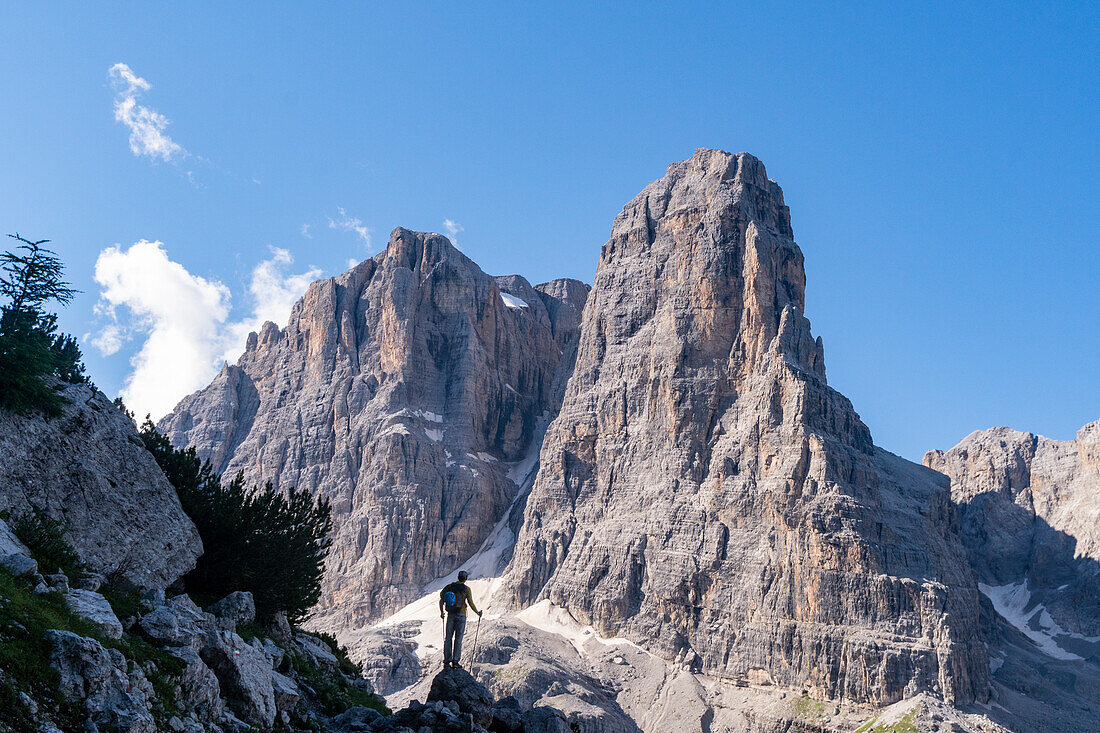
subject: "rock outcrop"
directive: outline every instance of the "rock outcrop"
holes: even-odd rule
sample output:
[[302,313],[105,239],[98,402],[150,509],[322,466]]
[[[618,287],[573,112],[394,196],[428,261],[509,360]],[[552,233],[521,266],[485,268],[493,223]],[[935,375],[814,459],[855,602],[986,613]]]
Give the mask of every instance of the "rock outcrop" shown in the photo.
[[492,278],[440,236],[395,229],[385,252],[334,278],[313,283],[282,330],[270,323],[248,338],[247,349],[234,366],[227,366],[209,387],[184,399],[159,425],[177,446],[192,445],[222,473],[243,471],[248,482],[303,487],[331,499],[336,527],[324,583],[319,625],[334,629],[355,627],[395,610],[416,595],[424,583],[449,573],[476,551],[518,493],[509,468],[531,450],[538,418],[555,409],[555,383],[563,353],[571,349],[587,289],[581,283],[557,281],[533,287],[520,277]]
[[616,218],[584,310],[575,366],[561,409],[543,440],[538,473],[506,579],[512,604],[523,607],[545,598],[604,636],[622,636],[698,672],[806,689],[816,697],[890,703],[924,690],[963,703],[988,695],[988,664],[978,631],[978,591],[954,527],[948,483],[934,473],[877,448],[849,401],[826,385],[822,345],[803,314],[805,275],[781,190],[753,156],[701,149],[643,190]]
[[957,504],[963,542],[984,590],[998,610],[1053,655],[1100,659],[1100,420],[1081,428],[1074,441],[1059,441],[1002,427],[973,433],[949,450],[928,451],[923,464],[950,476],[952,496]]
[[58,383],[57,388],[69,402],[59,417],[21,416],[0,410],[0,508],[19,516],[36,508],[64,524],[66,536],[88,569],[139,589],[168,586],[193,567],[203,549],[196,528],[183,511],[175,491],[144,446],[132,421],[100,392],[89,386]]

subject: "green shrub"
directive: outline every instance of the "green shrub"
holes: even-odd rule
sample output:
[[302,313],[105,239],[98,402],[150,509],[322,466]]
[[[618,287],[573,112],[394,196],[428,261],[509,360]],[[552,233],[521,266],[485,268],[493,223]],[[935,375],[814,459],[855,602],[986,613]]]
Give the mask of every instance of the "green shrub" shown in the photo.
[[63,572],[70,578],[75,578],[82,566],[77,553],[66,538],[63,523],[53,519],[37,507],[32,507],[31,511],[12,517],[5,512],[1,518],[9,522],[11,530],[30,550],[34,558],[38,561],[40,569],[44,574]]
[[330,505],[323,497],[315,500],[307,490],[290,489],[282,493],[269,484],[261,489],[246,490],[242,473],[226,484],[216,475],[208,462],[200,461],[193,448],[177,449],[147,419],[140,431],[144,442],[178,493],[182,507],[196,525],[205,549],[194,570],[184,577],[185,589],[195,597],[220,597],[234,591],[251,591],[260,621],[267,622],[282,610],[291,621],[300,620],[319,598],[324,559],[329,549],[332,525]]
[[63,266],[54,253],[42,246],[49,240],[32,241],[17,235],[8,235],[22,243],[15,252],[0,253],[0,293],[8,302],[0,308],[0,407],[20,413],[40,411],[48,415],[58,415],[66,401],[46,380],[51,377],[76,384],[87,381],[79,347],[71,336],[57,333],[57,315],[43,311],[44,304],[54,301],[62,305],[69,303],[76,293],[62,278]]
[[315,700],[327,716],[334,716],[342,713],[352,707],[362,706],[374,709],[386,716],[392,715],[382,698],[354,687],[343,676],[325,671],[315,666],[298,653],[288,652],[285,663],[316,693]]

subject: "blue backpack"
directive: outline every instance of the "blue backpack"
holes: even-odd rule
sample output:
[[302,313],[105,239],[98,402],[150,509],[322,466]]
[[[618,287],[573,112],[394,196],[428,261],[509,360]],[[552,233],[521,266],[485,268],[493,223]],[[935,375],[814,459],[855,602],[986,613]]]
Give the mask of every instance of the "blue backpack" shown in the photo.
[[460,611],[458,596],[452,584],[445,587],[442,593],[442,599],[447,612],[450,613],[456,613]]

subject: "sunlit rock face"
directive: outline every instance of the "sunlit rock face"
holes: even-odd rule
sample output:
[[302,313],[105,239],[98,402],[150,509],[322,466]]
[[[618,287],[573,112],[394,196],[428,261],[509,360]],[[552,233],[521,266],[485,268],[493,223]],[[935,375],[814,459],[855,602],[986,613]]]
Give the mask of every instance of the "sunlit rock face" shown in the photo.
[[250,337],[238,364],[226,367],[209,387],[184,399],[160,425],[176,445],[192,445],[227,476],[242,471],[249,482],[303,487],[332,501],[336,526],[317,623],[332,628],[350,628],[386,615],[416,596],[425,582],[450,572],[477,550],[518,492],[508,470],[532,448],[537,422],[556,408],[554,385],[565,381],[556,372],[572,363],[561,355],[572,353],[588,288],[574,281],[556,281],[533,287],[520,277],[491,278],[442,236],[395,229],[384,252],[337,277],[313,283],[282,330],[269,323]]
[[978,632],[978,591],[957,533],[946,479],[878,448],[848,400],[826,384],[822,345],[803,314],[805,275],[780,188],[754,156],[701,149],[643,190],[616,218],[583,313],[575,363],[559,414],[550,426],[506,581],[512,603],[521,607],[546,598],[604,635],[624,637],[699,671],[805,688],[817,696],[884,703],[926,690],[958,702],[987,698],[989,665]]
[[1002,427],[972,433],[951,449],[928,451],[923,464],[950,476],[952,496],[958,506],[963,541],[983,588],[1011,621],[1043,636],[1031,635],[1057,657],[1059,651],[1083,658],[1100,657],[1100,420],[1080,428],[1074,441],[1059,441]]

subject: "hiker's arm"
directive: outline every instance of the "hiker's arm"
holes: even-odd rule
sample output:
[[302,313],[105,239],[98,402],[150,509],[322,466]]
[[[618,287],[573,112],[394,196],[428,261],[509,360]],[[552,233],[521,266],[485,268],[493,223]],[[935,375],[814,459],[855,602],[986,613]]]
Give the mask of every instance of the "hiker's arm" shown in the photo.
[[483,613],[479,610],[478,610],[473,600],[472,592],[467,587],[467,599],[470,606],[472,610],[480,616]]
[[439,604],[439,609],[441,617],[441,618],[445,618],[444,606],[444,602],[442,597],[440,597]]

